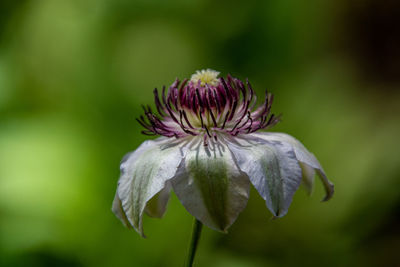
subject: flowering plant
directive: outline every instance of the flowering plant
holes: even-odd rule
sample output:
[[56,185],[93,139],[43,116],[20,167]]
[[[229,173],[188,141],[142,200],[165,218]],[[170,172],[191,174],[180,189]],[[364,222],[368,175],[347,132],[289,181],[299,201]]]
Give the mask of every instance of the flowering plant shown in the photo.
[[132,227],[143,236],[142,216],[145,211],[150,216],[161,217],[165,212],[170,192],[172,188],[183,205],[200,223],[224,233],[247,205],[251,183],[265,201],[268,208],[275,217],[283,217],[287,212],[294,194],[302,181],[311,191],[315,173],[321,178],[326,191],[325,201],[333,196],[334,186],[327,178],[318,160],[296,138],[283,133],[259,132],[259,130],[270,128],[279,121],[279,117],[271,113],[273,94],[266,93],[264,103],[256,108],[256,96],[249,82],[245,83],[228,75],[226,79],[218,77],[219,73],[209,69],[196,72],[190,80],[176,81],[167,90],[164,86],[160,97],[158,90],[154,89],[155,101],[158,115],[148,106],[144,108],[145,114],[137,120],[145,129],[142,133],[148,135],[162,135],[158,139],[143,142],[136,150],[126,155],[121,162],[121,174],[112,210],[125,226]]

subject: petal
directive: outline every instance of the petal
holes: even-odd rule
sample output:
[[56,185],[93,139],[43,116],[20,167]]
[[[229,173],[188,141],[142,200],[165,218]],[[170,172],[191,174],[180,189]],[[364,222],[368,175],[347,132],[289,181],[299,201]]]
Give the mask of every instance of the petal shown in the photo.
[[329,181],[324,172],[322,169],[317,169],[316,171],[322,182],[326,191],[326,195],[325,196],[322,200],[322,201],[326,201],[330,199],[333,196],[334,192],[334,184],[330,181]]
[[322,167],[314,155],[307,150],[302,143],[293,137],[287,134],[283,133],[261,132],[259,133],[252,134],[253,136],[269,141],[276,141],[284,143],[289,143],[293,148],[295,152],[297,159],[302,163],[309,166],[315,170],[320,178],[324,186],[326,193],[325,197],[324,197],[323,201],[329,200],[333,195],[334,191],[334,187],[333,183],[328,180],[324,171]]
[[184,156],[185,149],[183,142],[173,142],[168,138],[161,137],[153,141],[146,141],[136,150],[125,158],[121,164],[121,174],[118,186],[117,193],[126,216],[128,220],[135,230],[144,237],[143,231],[142,220],[143,212],[148,201],[164,188],[166,181],[174,177],[178,167]]
[[164,214],[170,197],[170,193],[172,188],[171,183],[167,180],[165,187],[150,200],[147,204],[145,208],[145,210],[146,214],[152,217],[159,218],[163,217]]
[[274,142],[270,142],[259,139],[253,142],[247,138],[245,139],[238,137],[229,144],[229,148],[233,153],[240,169],[248,175],[253,185],[266,202],[267,206],[274,216],[281,217],[286,214],[290,205],[294,194],[301,182],[301,169],[291,146],[286,143]]
[[312,191],[313,191],[314,179],[315,173],[315,169],[308,165],[304,163],[300,162],[300,166],[302,170],[302,181],[305,188],[308,194],[311,195]]
[[219,143],[205,146],[200,141],[198,146],[188,151],[188,152],[178,171],[176,178],[171,180],[174,191],[186,209],[191,214],[204,224],[213,229],[225,232],[236,219],[241,211],[245,208],[248,200],[250,184],[247,176],[239,170],[234,161],[231,153],[227,147]]
[[121,200],[120,201],[117,191],[116,193],[113,202],[112,206],[112,210],[116,217],[121,220],[121,221],[125,227],[131,228],[130,222],[128,220],[123,210]]

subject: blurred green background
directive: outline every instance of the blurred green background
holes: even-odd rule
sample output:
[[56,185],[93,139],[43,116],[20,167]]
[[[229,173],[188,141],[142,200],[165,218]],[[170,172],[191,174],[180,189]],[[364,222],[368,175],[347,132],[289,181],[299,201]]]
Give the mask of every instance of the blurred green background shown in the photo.
[[144,218],[147,240],[123,227],[110,210],[119,174],[119,161],[126,152],[133,150],[148,137],[140,134],[141,126],[134,120],[142,113],[140,105],[153,103],[152,88],[171,84],[174,79],[188,77],[198,69],[210,68],[242,78],[248,77],[260,96],[266,87],[275,94],[274,112],[283,114],[283,121],[273,129],[294,135],[316,154],[337,189],[333,199],[322,204],[323,189],[318,180],[313,196],[309,197],[301,189],[297,192],[287,216],[274,221],[260,198],[253,189],[248,206],[226,235],[205,228],[196,260],[197,266],[394,266],[399,264],[400,238],[400,160],[399,151],[400,119],[400,1],[347,0],[329,1],[240,1],[82,0],[0,0],[0,266],[182,266],[193,220],[173,195],[167,213],[162,220]]

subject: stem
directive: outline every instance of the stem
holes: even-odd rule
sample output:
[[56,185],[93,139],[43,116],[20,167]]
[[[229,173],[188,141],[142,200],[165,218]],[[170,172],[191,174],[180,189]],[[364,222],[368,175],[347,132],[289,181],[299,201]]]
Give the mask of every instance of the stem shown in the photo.
[[198,220],[195,218],[193,223],[192,236],[188,252],[187,257],[185,264],[186,267],[192,267],[196,251],[201,234],[202,228],[202,223]]

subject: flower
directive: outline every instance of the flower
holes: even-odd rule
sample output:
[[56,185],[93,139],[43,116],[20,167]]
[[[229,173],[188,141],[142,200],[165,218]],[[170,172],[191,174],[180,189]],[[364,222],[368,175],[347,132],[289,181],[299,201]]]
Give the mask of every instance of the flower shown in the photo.
[[171,190],[173,190],[185,208],[198,220],[212,229],[225,232],[247,205],[251,183],[265,201],[268,208],[275,217],[283,217],[287,212],[294,194],[302,181],[311,192],[316,172],[321,179],[326,191],[325,201],[332,197],[334,190],[333,184],[328,180],[318,160],[296,138],[283,133],[257,132],[262,129],[267,129],[279,122],[279,116],[270,113],[273,95],[266,92],[264,104],[256,108],[256,95],[247,79],[245,84],[241,81],[228,75],[226,79],[218,78],[219,72],[208,69],[194,73],[190,80],[176,81],[167,90],[164,86],[161,95],[154,89],[155,101],[158,115],[148,106],[144,108],[145,114],[137,120],[145,129],[142,133],[148,135],[161,135],[158,139],[145,141],[134,151],[126,155],[122,160],[120,167],[121,173],[112,209],[125,226],[132,227],[144,237],[142,219],[144,212],[153,217],[163,217]]

